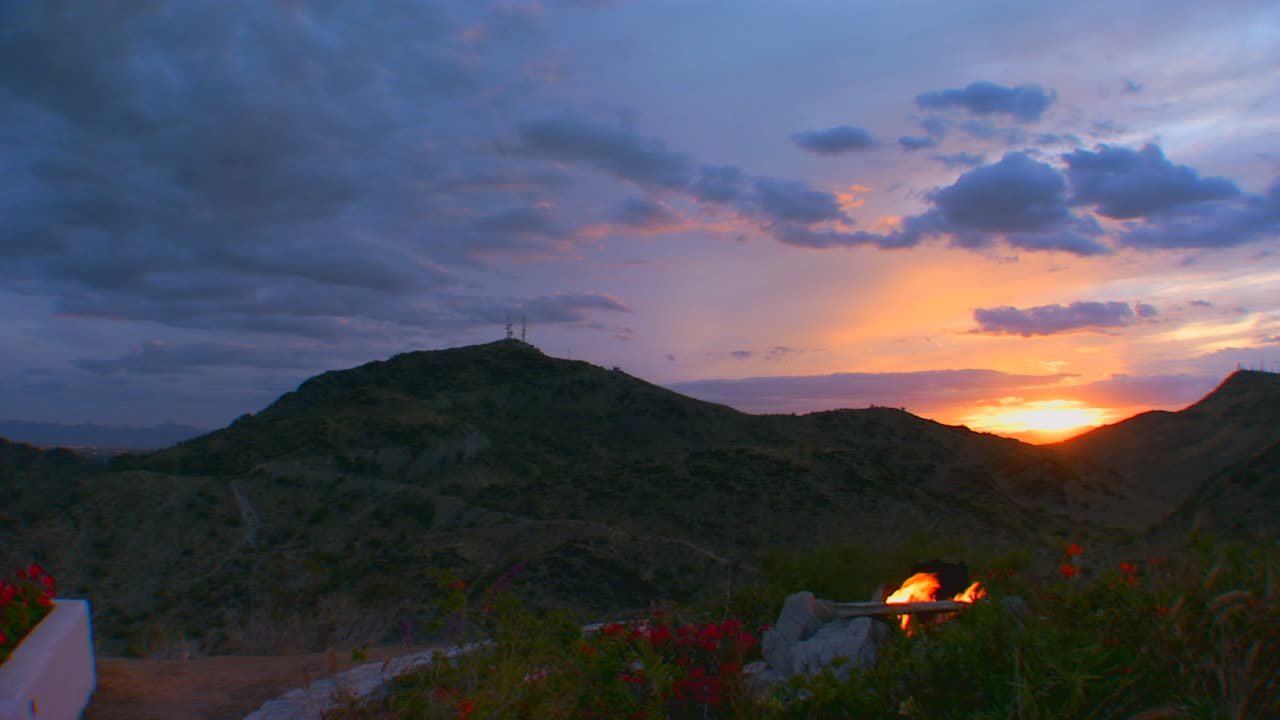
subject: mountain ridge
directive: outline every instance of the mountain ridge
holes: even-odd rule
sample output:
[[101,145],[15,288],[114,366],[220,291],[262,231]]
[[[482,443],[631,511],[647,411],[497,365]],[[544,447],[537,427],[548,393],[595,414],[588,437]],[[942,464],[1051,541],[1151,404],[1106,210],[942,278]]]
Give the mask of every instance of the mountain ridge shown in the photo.
[[162,448],[207,433],[208,429],[168,422],[149,426],[108,426],[92,423],[69,424],[15,420],[0,421],[0,436],[14,442],[21,442],[40,447],[95,448],[109,448],[127,450],[148,450]]
[[[687,397],[618,371],[551,357],[518,341],[410,353],[312,377],[256,414],[158,452],[121,456],[105,467],[71,466],[41,482],[64,506],[27,497],[0,512],[2,559],[38,559],[93,603],[103,646],[146,654],[178,637],[194,637],[217,652],[321,648],[351,627],[375,643],[400,622],[426,622],[437,572],[453,573],[479,589],[505,582],[536,606],[573,608],[601,616],[711,591],[754,567],[765,550],[847,542],[887,551],[914,537],[948,555],[1034,549],[1052,558],[1063,539],[1114,543],[1139,531],[1132,505],[1146,501],[1142,480],[1056,449],[937,423],[891,407],[828,411],[801,415],[753,415]],[[0,473],[0,490],[31,475],[32,462]],[[1222,416],[1255,400],[1245,392],[1216,410]]]

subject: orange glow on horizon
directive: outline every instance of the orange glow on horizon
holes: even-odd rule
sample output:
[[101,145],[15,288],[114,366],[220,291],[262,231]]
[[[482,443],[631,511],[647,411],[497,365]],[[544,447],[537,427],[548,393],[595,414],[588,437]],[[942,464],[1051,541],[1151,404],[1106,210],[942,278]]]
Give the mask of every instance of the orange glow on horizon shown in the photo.
[[1039,401],[1024,401],[1020,398],[1009,398],[997,406],[987,407],[960,419],[974,430],[1027,439],[1033,442],[1050,442],[1062,440],[1090,429],[1114,421],[1113,410],[1087,406],[1080,401],[1059,399]]

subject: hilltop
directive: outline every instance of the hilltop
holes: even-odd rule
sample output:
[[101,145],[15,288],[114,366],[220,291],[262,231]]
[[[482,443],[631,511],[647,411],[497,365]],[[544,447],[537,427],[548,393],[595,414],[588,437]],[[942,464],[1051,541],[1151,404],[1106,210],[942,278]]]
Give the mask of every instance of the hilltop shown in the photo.
[[[480,591],[495,584],[513,587],[535,605],[572,607],[595,617],[719,590],[752,570],[766,549],[855,541],[872,548],[889,548],[922,537],[947,554],[1056,547],[1065,540],[1115,539],[1139,529],[1130,509],[1154,496],[1153,477],[1096,438],[1063,447],[1041,447],[936,423],[887,407],[802,415],[750,415],[683,396],[615,370],[549,357],[523,342],[504,341],[480,346],[410,353],[309,379],[260,412],[161,452],[120,457],[107,467],[67,466],[48,487],[61,487],[58,503],[21,497],[14,509],[26,522],[0,530],[6,561],[35,557],[94,602],[96,625],[106,649],[153,653],[186,638],[206,649],[275,652],[381,639],[403,620],[422,626],[438,572],[450,572]],[[1197,421],[1220,424],[1265,419],[1254,392],[1228,380]],[[1252,443],[1221,440],[1184,461],[1215,471],[1253,457]],[[1125,422],[1089,435],[1129,438]],[[1134,450],[1158,456],[1158,442]]]

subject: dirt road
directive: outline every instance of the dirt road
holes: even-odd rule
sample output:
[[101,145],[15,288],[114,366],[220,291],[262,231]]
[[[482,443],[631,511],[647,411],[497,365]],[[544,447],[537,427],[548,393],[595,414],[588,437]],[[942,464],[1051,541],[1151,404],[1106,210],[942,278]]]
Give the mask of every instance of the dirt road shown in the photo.
[[[196,658],[188,660],[154,660],[119,658],[98,658],[98,685],[84,720],[240,720],[266,702],[310,681],[329,677],[331,663],[339,673],[355,666],[348,651],[334,653],[333,663],[325,653],[287,656],[223,656]],[[425,649],[390,646],[369,649],[369,662],[380,661]]]

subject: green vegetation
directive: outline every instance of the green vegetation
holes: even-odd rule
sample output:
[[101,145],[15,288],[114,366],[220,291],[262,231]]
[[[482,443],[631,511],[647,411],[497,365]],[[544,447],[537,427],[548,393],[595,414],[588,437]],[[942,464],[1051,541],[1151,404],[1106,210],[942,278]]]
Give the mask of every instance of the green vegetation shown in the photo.
[[[421,629],[432,616],[436,593],[428,570],[444,567],[477,584],[520,562],[526,569],[512,587],[530,608],[571,608],[590,618],[629,616],[656,600],[697,604],[742,588],[772,569],[769,553],[860,542],[864,555],[840,582],[891,575],[902,565],[894,549],[914,532],[925,531],[942,545],[916,557],[1024,551],[1027,560],[1069,540],[1122,553],[1174,543],[1192,526],[1217,528],[1224,536],[1253,537],[1271,527],[1280,509],[1280,376],[1240,372],[1187,412],[1140,416],[1063,447],[1038,447],[935,423],[892,408],[830,411],[801,416],[756,416],[696,400],[601,367],[549,357],[521,342],[411,353],[311,378],[261,411],[166,450],[95,465],[69,453],[0,442],[0,567],[37,562],[56,574],[68,595],[91,600],[96,647],[107,655],[282,653],[398,641],[404,624]],[[825,592],[812,578],[817,565],[799,584]]]
[[[1092,718],[1266,718],[1280,714],[1280,554],[1274,546],[1221,544],[1200,540],[1186,562],[1141,557],[1093,572],[1082,572],[1074,543],[1052,568],[1020,567],[1026,557],[994,558],[980,570],[991,596],[964,613],[910,635],[895,633],[881,649],[878,663],[839,682],[832,673],[796,678],[765,693],[752,693],[742,681],[742,664],[759,658],[757,634],[799,577],[812,578],[813,587],[849,587],[842,572],[876,555],[861,548],[841,547],[771,559],[769,579],[719,605],[651,613],[633,623],[610,625],[584,637],[569,614],[530,612],[508,595],[472,594],[454,580],[445,613],[472,620],[473,640],[493,643],[450,660],[440,653],[430,666],[405,674],[370,699],[347,698],[326,720],[387,720],[404,718],[928,718],[932,720]],[[1025,600],[1025,608],[1014,610],[1011,596]]]

